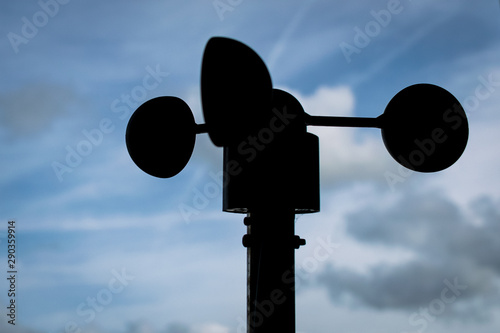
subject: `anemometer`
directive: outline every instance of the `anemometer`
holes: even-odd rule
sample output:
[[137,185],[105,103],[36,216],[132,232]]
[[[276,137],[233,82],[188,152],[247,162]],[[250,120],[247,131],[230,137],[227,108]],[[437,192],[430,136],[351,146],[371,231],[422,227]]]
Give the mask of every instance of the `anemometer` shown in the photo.
[[203,56],[201,72],[201,99],[205,124],[196,124],[189,106],[180,98],[168,96],[154,98],[141,105],[131,117],[126,130],[126,145],[131,158],[140,169],[155,177],[170,178],[182,171],[192,155],[197,133],[207,133],[214,145],[224,149],[223,211],[248,214],[244,221],[248,231],[242,241],[247,250],[248,275],[247,300],[247,331],[256,333],[269,332],[295,333],[295,307],[294,250],[305,244],[305,240],[294,234],[295,214],[313,213],[320,211],[319,178],[319,138],[306,130],[308,126],[353,127],[370,127],[380,129],[384,144],[390,155],[404,167],[421,172],[436,172],[446,169],[457,161],[465,149],[469,132],[465,111],[455,97],[445,89],[431,84],[416,84],[403,89],[392,98],[382,114],[375,118],[315,116],[307,114],[297,99],[286,91],[274,89],[268,69],[257,53],[241,42],[223,37],[213,37],[208,41]]

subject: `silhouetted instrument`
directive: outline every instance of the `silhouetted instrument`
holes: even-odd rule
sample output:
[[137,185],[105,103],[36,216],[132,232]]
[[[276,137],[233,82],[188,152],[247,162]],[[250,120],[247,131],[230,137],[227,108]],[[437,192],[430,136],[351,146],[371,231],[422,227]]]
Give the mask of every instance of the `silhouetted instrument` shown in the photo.
[[[204,53],[201,77],[201,95],[205,125],[196,125],[188,104],[175,97],[158,97],[146,102],[137,109],[129,121],[126,133],[127,148],[133,160],[142,170],[151,175],[162,178],[172,177],[181,171],[188,162],[194,148],[196,133],[208,132],[211,140],[218,147],[230,146],[243,141],[251,134],[268,125],[269,119],[272,115],[274,90],[268,70],[259,56],[246,45],[229,38],[215,37],[209,40]],[[416,84],[402,90],[389,102],[383,114],[376,118],[311,116],[305,113],[299,118],[303,125],[322,126],[373,127],[380,128],[386,148],[394,159],[404,166],[416,171],[433,172],[445,169],[457,161],[465,149],[468,138],[468,124],[464,110],[455,97],[443,88],[429,84]],[[288,102],[299,103],[287,95]]]
[[[157,97],[142,104],[131,117],[126,130],[126,143],[131,158],[145,173],[162,178],[173,177],[181,171],[188,162],[194,149],[196,134],[207,132],[214,145],[224,148],[224,170],[223,211],[249,214],[245,220],[249,232],[243,238],[243,245],[248,247],[248,332],[295,332],[294,250],[306,242],[294,234],[294,217],[296,213],[313,213],[319,211],[319,145],[317,136],[307,132],[307,126],[373,127],[381,129],[383,141],[390,155],[403,166],[419,172],[433,172],[445,169],[457,161],[465,149],[468,138],[468,122],[463,108],[453,95],[444,89],[430,84],[418,84],[407,87],[394,96],[382,114],[376,118],[312,116],[306,113],[297,99],[287,92],[273,88],[270,75],[262,59],[248,46],[229,38],[215,37],[209,40],[204,51],[201,74],[201,97],[205,124],[197,125],[188,104],[176,97]],[[262,315],[262,304],[266,304],[266,314]]]

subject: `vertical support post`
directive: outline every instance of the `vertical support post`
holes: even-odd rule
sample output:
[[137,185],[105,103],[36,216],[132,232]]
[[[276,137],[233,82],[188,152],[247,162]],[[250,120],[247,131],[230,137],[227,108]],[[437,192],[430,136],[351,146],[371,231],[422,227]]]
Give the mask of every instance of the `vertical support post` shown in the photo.
[[262,118],[262,123],[270,126],[255,129],[247,133],[247,141],[232,144],[224,147],[223,196],[223,211],[248,214],[245,223],[248,227],[247,233],[243,238],[243,245],[247,247],[247,333],[295,333],[295,250],[306,243],[295,235],[295,213],[313,213],[319,211],[319,144],[317,136],[306,132],[305,114],[299,102],[290,94],[274,88],[272,111],[267,114],[268,119]]
[[247,249],[247,333],[295,333],[295,286],[294,251],[299,245],[299,238],[294,233],[295,215],[293,209],[284,210],[276,209],[251,212],[245,220],[248,232],[244,237],[243,241]]

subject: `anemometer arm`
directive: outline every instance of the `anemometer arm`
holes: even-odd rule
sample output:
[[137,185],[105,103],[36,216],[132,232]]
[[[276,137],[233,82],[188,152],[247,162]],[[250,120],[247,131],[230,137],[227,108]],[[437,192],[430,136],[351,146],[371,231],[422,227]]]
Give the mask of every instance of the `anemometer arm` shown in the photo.
[[195,124],[195,133],[198,134],[204,133],[208,133],[208,128],[207,124]]
[[361,127],[378,128],[382,128],[381,116],[374,118],[352,117],[328,116],[312,116],[306,113],[305,118],[306,125],[315,126],[341,127]]

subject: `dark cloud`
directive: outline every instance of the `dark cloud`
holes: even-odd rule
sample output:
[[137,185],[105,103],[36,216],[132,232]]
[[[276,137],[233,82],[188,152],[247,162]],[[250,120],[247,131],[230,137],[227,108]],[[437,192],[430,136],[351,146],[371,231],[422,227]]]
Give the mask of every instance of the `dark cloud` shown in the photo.
[[385,208],[367,207],[347,217],[347,231],[359,241],[390,246],[399,246],[413,250],[420,253],[430,253],[434,256],[447,254],[448,250],[446,240],[455,235],[462,234],[472,228],[466,221],[458,207],[448,200],[439,195],[430,193],[423,195],[409,192],[391,207]]
[[500,267],[500,206],[488,197],[481,198],[472,203],[468,212],[460,208],[450,200],[438,193],[406,195],[388,207],[367,207],[347,217],[347,232],[357,240],[363,243],[382,246],[398,251],[398,249],[410,250],[415,256],[409,261],[396,265],[381,264],[371,267],[367,273],[363,274],[331,266],[321,274],[319,281],[328,288],[331,298],[336,301],[348,301],[352,304],[359,304],[379,309],[415,310],[441,297],[443,290],[452,285],[459,285],[459,295],[454,303],[447,307],[447,313],[482,317],[487,311],[479,311],[484,307],[500,306],[499,297]]

